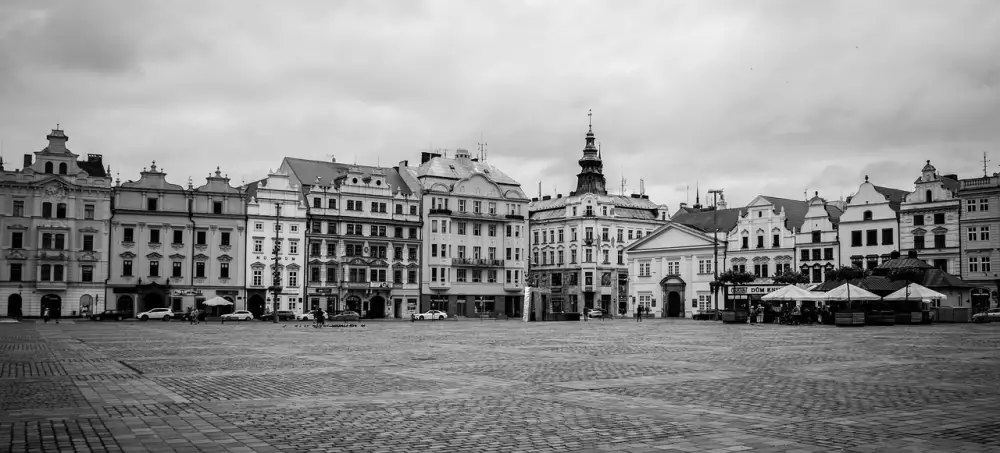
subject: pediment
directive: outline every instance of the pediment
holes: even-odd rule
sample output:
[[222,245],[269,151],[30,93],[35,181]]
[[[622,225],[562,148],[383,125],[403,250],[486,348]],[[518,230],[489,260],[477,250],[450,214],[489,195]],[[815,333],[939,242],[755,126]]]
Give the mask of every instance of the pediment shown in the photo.
[[373,260],[370,264],[370,266],[379,267],[388,267],[388,263],[384,260]]
[[944,227],[937,227],[930,231],[932,231],[932,233],[937,234],[943,234],[947,233],[948,229]]
[[348,263],[349,265],[366,266],[369,264],[364,260],[360,258],[352,258]]
[[217,259],[222,262],[228,262],[232,261],[232,257],[226,254],[219,256]]
[[181,254],[173,254],[168,257],[175,260],[183,260],[185,257],[185,255]]
[[194,257],[195,260],[207,260],[210,258],[207,255],[199,253],[200,254],[196,254]]
[[21,224],[15,224],[13,225],[9,225],[8,224],[7,229],[16,230],[25,230],[29,229],[25,226]]
[[136,254],[130,251],[127,251],[120,254],[120,257],[128,259],[132,259],[136,257]]
[[251,269],[258,270],[264,269],[266,266],[265,264],[259,261],[256,262],[250,265]]
[[88,226],[88,227],[81,228],[77,231],[87,233],[97,233],[100,231],[96,229]]
[[674,285],[686,285],[686,282],[678,275],[672,275],[674,274],[666,276],[659,282],[660,286],[664,286],[673,284]]
[[912,230],[911,233],[915,235],[923,235],[928,231],[923,228],[916,228]]
[[161,254],[154,252],[146,255],[146,258],[152,260],[158,260],[164,258]]
[[290,270],[297,270],[301,269],[301,266],[297,264],[293,263],[291,264],[290,264],[286,267]]
[[640,241],[627,249],[631,251],[636,251],[677,248],[704,247],[711,247],[713,243],[712,237],[699,230],[679,224],[670,224],[662,228],[645,237]]

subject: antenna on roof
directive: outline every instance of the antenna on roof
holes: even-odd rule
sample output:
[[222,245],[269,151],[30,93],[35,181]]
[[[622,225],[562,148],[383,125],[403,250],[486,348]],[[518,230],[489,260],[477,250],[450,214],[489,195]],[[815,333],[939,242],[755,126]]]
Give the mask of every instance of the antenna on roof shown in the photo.
[[539,181],[538,188],[538,198],[541,199],[542,197],[542,183],[543,182]]
[[991,160],[987,160],[987,154],[985,151],[983,154],[983,165],[984,177],[988,177],[988,164]]
[[640,178],[640,195],[644,195],[644,179]]
[[482,161],[486,161],[487,151],[487,144],[488,143],[483,140],[482,131],[481,134],[481,138],[479,143],[478,141],[478,145],[480,153],[480,158]]

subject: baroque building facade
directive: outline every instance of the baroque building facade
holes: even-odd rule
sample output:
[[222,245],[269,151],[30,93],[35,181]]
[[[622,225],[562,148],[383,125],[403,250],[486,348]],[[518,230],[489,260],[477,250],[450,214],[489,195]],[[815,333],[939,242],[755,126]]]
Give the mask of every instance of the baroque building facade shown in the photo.
[[68,316],[101,309],[104,283],[107,272],[108,223],[112,195],[111,181],[100,154],[88,154],[84,161],[65,146],[69,138],[58,126],[47,135],[48,146],[41,150],[24,156],[23,169],[7,171],[0,160],[0,224],[2,254],[0,258],[0,315],[39,317],[47,307],[54,316]]
[[797,230],[794,240],[794,245],[798,260],[798,271],[807,277],[810,283],[822,283],[826,281],[826,272],[840,267],[840,248],[839,225],[840,218],[843,213],[843,202],[830,202],[820,197],[817,191],[812,199],[807,201],[807,210],[804,216],[801,228]]
[[848,198],[839,225],[841,241],[841,251],[840,262],[844,265],[867,269],[873,269],[891,258],[892,252],[899,250],[899,213],[901,202],[908,192],[901,190],[877,186],[870,182],[866,174],[865,180],[854,195]]
[[528,207],[530,222],[530,282],[547,296],[551,312],[584,312],[588,309],[600,309],[607,313],[623,314],[634,313],[638,304],[648,308],[650,314],[677,316],[684,312],[668,313],[662,302],[658,305],[652,293],[641,293],[634,303],[629,298],[629,283],[652,279],[648,267],[637,267],[630,272],[625,248],[664,225],[669,217],[667,207],[652,202],[645,194],[613,195],[607,192],[601,153],[591,126],[586,135],[576,189],[567,196],[534,198]]
[[144,168],[138,181],[116,182],[111,215],[110,266],[105,298],[109,308],[131,311],[135,314],[154,308],[168,307],[176,311],[189,311],[194,308],[204,309],[203,302],[217,296],[232,302],[233,306],[209,309],[214,313],[245,308],[244,255],[246,212],[245,194],[238,188],[230,186],[230,180],[218,169],[207,177],[207,183],[195,189],[189,179],[187,188],[167,182],[165,172],[154,163],[148,169]]
[[[300,188],[291,182],[288,175],[279,171],[269,173],[267,178],[247,185],[245,189],[247,204],[246,210],[247,230],[245,247],[247,259],[245,269],[247,310],[259,317],[273,310],[286,310],[299,314],[308,309],[304,291],[307,247],[306,236],[308,211]],[[267,290],[273,285],[280,286],[282,291],[276,295]]]
[[467,150],[457,149],[453,159],[434,153],[423,153],[420,167],[411,167],[402,162],[400,172],[419,184],[423,219],[422,234],[425,243],[422,253],[420,310],[441,310],[452,316],[466,317],[507,315],[516,316],[522,312],[528,267],[527,214],[529,201],[518,183],[492,164],[472,157]]
[[728,234],[727,261],[728,269],[751,273],[757,278],[759,283],[767,283],[775,276],[796,269],[795,258],[795,235],[802,227],[808,208],[807,202],[770,196],[759,195],[744,207],[735,227]]
[[306,232],[307,252],[304,308],[311,309],[317,307],[332,313],[352,310],[367,318],[405,318],[419,311],[422,232],[420,190],[417,181],[399,167],[364,166],[293,158],[285,158],[279,171],[289,175],[292,183],[299,186],[307,205]]
[[905,195],[900,205],[899,225],[900,237],[900,251],[916,250],[921,258],[936,268],[950,273],[958,274],[961,264],[960,202],[958,195],[960,184],[956,175],[939,175],[936,169],[928,160],[915,184],[915,190]]

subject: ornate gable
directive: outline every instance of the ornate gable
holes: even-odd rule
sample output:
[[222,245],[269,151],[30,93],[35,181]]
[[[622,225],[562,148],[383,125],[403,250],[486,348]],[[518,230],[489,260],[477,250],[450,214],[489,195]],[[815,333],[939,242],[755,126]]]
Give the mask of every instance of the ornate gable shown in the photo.
[[161,254],[154,252],[146,255],[146,258],[152,260],[158,260],[164,258]]
[[232,257],[226,254],[219,256],[217,259],[222,262],[228,262],[232,261]]
[[130,251],[127,251],[120,254],[120,257],[128,259],[132,259],[136,257],[136,254]]

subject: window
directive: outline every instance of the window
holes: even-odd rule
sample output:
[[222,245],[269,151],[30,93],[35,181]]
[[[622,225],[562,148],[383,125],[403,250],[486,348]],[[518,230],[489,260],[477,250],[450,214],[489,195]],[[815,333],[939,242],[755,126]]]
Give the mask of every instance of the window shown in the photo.
[[159,277],[159,261],[153,260],[149,262],[149,276],[152,277]]
[[132,260],[123,260],[122,269],[122,276],[132,276],[133,274],[133,264]]
[[65,250],[66,246],[65,241],[65,235],[63,234],[56,234],[54,235],[55,243],[54,248],[57,250]]
[[762,235],[758,235],[757,238],[756,244],[756,248],[763,248],[764,246],[764,236]]
[[821,249],[813,249],[811,252],[812,260],[817,261],[821,260]]
[[572,249],[570,253],[570,264],[576,264],[577,260],[577,251],[576,249]]
[[336,199],[329,199],[328,202],[328,209],[335,209],[337,208],[336,203]]
[[24,200],[15,200],[13,203],[13,210],[12,215],[16,217],[24,217]]
[[[680,261],[667,261],[667,275],[676,275],[680,274]],[[647,274],[648,276],[648,271]]]
[[202,261],[203,262],[197,262],[196,264],[195,273],[195,277],[201,278],[205,278],[206,263]]
[[490,313],[494,311],[495,307],[495,296],[474,296],[475,312],[478,313]]
[[[221,237],[220,241],[222,246],[230,246],[230,240],[231,234],[232,233],[228,232],[223,231],[225,232],[221,232]],[[294,225],[292,228],[294,229]],[[294,253],[296,252],[291,252]]]
[[712,304],[711,297],[710,293],[699,293],[697,296],[697,300],[696,304],[699,311],[702,312],[712,309]]
[[147,198],[147,210],[150,211],[157,211],[158,209],[158,199],[156,198]]
[[558,242],[563,243],[561,242],[565,242],[564,237],[564,231],[561,227],[558,231]]
[[819,231],[813,231],[811,234],[811,242],[813,243],[817,243],[821,242],[821,232]]
[[52,204],[49,202],[43,202],[42,205],[42,217],[45,218],[51,218],[52,216]]
[[259,222],[256,222],[254,226],[254,230],[257,231],[263,231],[263,223]]
[[984,257],[986,256],[980,258],[981,267],[981,271],[985,273],[991,272],[991,258],[989,257]]
[[[623,265],[624,263],[624,254],[623,250],[618,250],[617,255],[617,264],[619,265]],[[560,250],[560,264],[562,264],[562,253]]]
[[93,251],[94,249],[94,236],[92,235],[84,235],[83,238],[83,250],[86,251]]
[[172,263],[172,272],[171,276],[177,278],[182,277],[182,269],[183,263],[179,261],[175,261],[173,262]]
[[336,282],[338,279],[338,275],[337,268],[333,266],[329,266],[327,267],[326,276],[327,282]]
[[801,250],[801,256],[800,261],[808,261],[810,256],[809,250]]
[[481,201],[473,201],[473,213],[477,213],[475,214],[481,213]]
[[15,249],[19,249],[23,248],[23,232],[12,232],[11,237],[11,248]]
[[494,215],[496,214],[496,203],[494,202],[489,202],[488,205],[488,210],[489,214]]
[[173,239],[172,243],[175,244],[182,244],[183,242],[183,230],[176,229],[172,231],[173,237]]
[[258,269],[254,269],[252,272],[252,286],[263,286],[262,281],[263,281],[262,276],[262,270]]
[[824,248],[824,260],[832,260],[834,259],[833,252],[834,248]]
[[979,240],[982,241],[986,241],[990,240],[990,227],[988,226],[983,226],[979,227]]
[[477,223],[473,223],[473,236],[481,236],[481,224]]
[[11,263],[10,266],[10,282],[18,282],[22,281],[22,264],[18,263]]
[[258,238],[254,238],[253,243],[253,249],[254,253],[263,253],[263,239]]
[[[506,235],[507,237],[511,237],[512,235],[512,229],[510,225],[507,225],[506,228]],[[518,233],[520,230],[520,226],[518,226]]]
[[395,207],[395,214],[400,215],[404,214],[403,205],[400,204],[396,204]]
[[93,220],[94,218],[95,210],[95,206],[91,204],[86,204],[85,207],[84,218],[87,220]]
[[313,207],[316,208],[321,208],[322,206],[322,199],[317,197],[314,197],[313,200]]
[[589,247],[585,249],[586,255],[586,260],[585,262],[589,263],[593,262],[593,250]]
[[747,236],[743,236],[742,239],[741,245],[741,249],[747,249],[749,248],[748,243],[749,237]]
[[968,260],[968,268],[970,273],[979,272],[979,258],[977,257],[969,257]]
[[967,212],[975,212],[977,211],[977,207],[976,200],[972,199],[968,199],[966,203]]
[[488,236],[491,237],[496,237],[497,229],[497,225],[493,224],[489,224],[488,227]]
[[[297,286],[297,271],[289,271],[288,274],[288,286],[293,287]],[[228,277],[228,269],[226,269],[226,274]],[[224,263],[222,264],[226,264],[228,263]]]
[[920,226],[924,225],[924,215],[914,215],[913,218],[913,224],[916,226]]
[[52,242],[53,234],[49,233],[43,233],[42,235],[42,239],[41,248],[44,249],[51,249],[52,247]]
[[887,228],[882,230],[882,245],[890,245],[894,244],[894,228]]
[[67,214],[67,205],[64,203],[58,203],[57,206],[57,212],[56,217],[59,218],[66,218]]
[[780,235],[776,234],[775,233],[772,237],[772,247],[780,247]]
[[310,274],[309,281],[312,282],[320,282],[321,278],[320,277],[320,268],[315,266],[311,266],[313,267],[310,267]]
[[985,212],[989,210],[989,200],[985,198],[979,200],[979,211]]
[[208,232],[204,231],[198,231],[196,235],[196,245],[207,245],[206,237]]
[[603,250],[603,263],[606,264],[610,264],[610,251],[608,250]]
[[[337,223],[332,221],[327,223],[327,234],[337,234]],[[314,231],[316,233],[321,233],[321,224],[316,221]]]
[[940,248],[944,248],[946,247],[945,242],[945,235],[943,234],[935,234],[934,237],[934,247],[940,249]]
[[868,210],[870,211],[864,211],[863,216],[863,220],[865,221],[869,221],[873,219],[873,215],[872,211]]
[[602,240],[604,241],[608,241],[610,240],[609,235],[609,228],[605,227],[603,228],[602,229]]
[[943,213],[935,213],[934,216],[934,224],[944,224],[945,222],[945,214]]
[[821,283],[822,281],[822,269],[817,267],[818,268],[812,268],[811,273],[811,282],[814,283]]
[[640,262],[639,265],[638,275],[645,277],[651,276],[651,262]]
[[768,276],[769,266],[766,264],[754,264],[754,275],[759,278]]
[[40,280],[45,281],[51,281],[51,265],[47,264],[43,264],[40,268],[41,272]]
[[223,202],[219,201],[215,201],[214,203],[213,201],[213,213],[216,214],[223,214]]
[[878,245],[878,230],[866,230],[866,245],[871,246]]
[[699,274],[708,274],[712,273],[712,260],[703,259],[699,261]]
[[417,206],[413,205],[411,205],[410,208],[410,215],[417,215]]
[[150,243],[156,244],[160,243],[160,230],[158,229],[150,229],[150,233],[149,240]]

